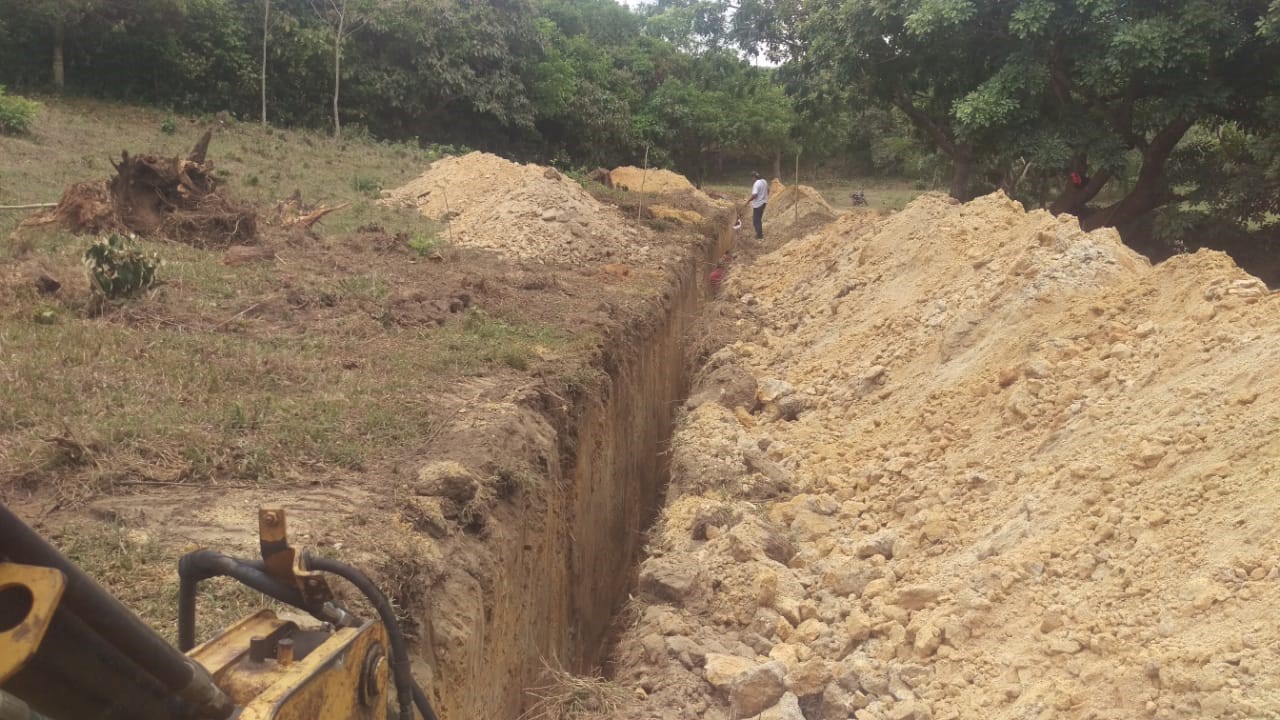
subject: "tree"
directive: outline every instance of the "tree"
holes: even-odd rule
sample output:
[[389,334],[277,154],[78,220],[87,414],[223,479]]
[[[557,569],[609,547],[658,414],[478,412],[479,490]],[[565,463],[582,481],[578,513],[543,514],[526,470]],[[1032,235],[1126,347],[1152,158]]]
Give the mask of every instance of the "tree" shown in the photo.
[[262,46],[261,67],[261,122],[264,126],[268,123],[267,114],[267,63],[269,43],[270,0],[263,0]]
[[543,58],[533,66],[530,94],[537,130],[547,147],[547,154],[553,158],[574,160],[591,165],[611,165],[622,161],[636,145],[630,122],[630,108],[624,87],[628,80],[617,69],[619,47],[597,43],[579,26],[580,34],[570,38],[549,18],[541,18],[537,21],[544,48]]
[[18,0],[16,9],[27,14],[44,26],[49,34],[51,53],[50,77],[51,82],[60,93],[65,85],[65,55],[66,31],[69,26],[74,26],[100,5],[100,0]]
[[646,32],[670,43],[682,51],[692,54],[699,54],[719,51],[728,47],[731,41],[727,19],[731,11],[731,4],[725,0],[658,0],[650,5],[642,6],[646,16]]
[[367,22],[366,13],[371,9],[368,0],[311,0],[313,9],[328,25],[332,34],[333,46],[333,75],[332,118],[334,139],[341,139],[341,124],[339,110],[342,64],[342,50],[344,42],[354,33]]
[[774,80],[771,71],[751,67],[727,50],[686,59],[686,67],[675,77],[669,78],[653,92],[636,118],[638,135],[669,153],[671,158],[700,185],[705,178],[711,161],[731,157],[747,159],[778,158],[781,153],[792,149],[791,132],[795,116],[790,100]]
[[[982,187],[1014,190],[1029,176],[1043,194],[1030,200],[1080,216],[1085,227],[1126,224],[1182,197],[1177,188],[1194,178],[1170,176],[1169,160],[1188,131],[1199,123],[1210,127],[1241,116],[1258,116],[1260,102],[1276,91],[1275,52],[1258,31],[1269,5],[1265,0],[1183,0],[1156,4],[1141,0],[1021,0],[997,3],[968,0],[821,0],[801,30],[810,51],[804,61],[811,73],[835,67],[838,82],[861,89],[882,106],[896,108],[909,118],[917,131],[952,160],[951,194],[963,200]],[[1131,157],[1139,169],[1128,188],[1116,188]],[[1096,206],[1091,203],[1105,196],[1111,202]]]

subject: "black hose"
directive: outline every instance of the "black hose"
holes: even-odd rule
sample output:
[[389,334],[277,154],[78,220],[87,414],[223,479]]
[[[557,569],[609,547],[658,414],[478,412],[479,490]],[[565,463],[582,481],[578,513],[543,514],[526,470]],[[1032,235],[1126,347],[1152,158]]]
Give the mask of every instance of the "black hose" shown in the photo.
[[390,663],[396,686],[400,720],[413,720],[413,705],[417,706],[426,720],[437,720],[423,692],[414,682],[409,661],[407,641],[399,625],[392,603],[373,581],[357,569],[338,561],[326,558],[308,556],[306,562],[310,569],[334,574],[353,584],[366,598],[373,605],[388,633],[391,653]]
[[266,573],[262,561],[247,561],[234,558],[212,550],[205,549],[195,551],[180,558],[178,565],[179,580],[178,648],[185,653],[195,646],[196,594],[200,581],[221,576],[230,577],[259,592],[283,603],[315,614],[319,609],[306,607],[301,593],[297,589],[279,582]]

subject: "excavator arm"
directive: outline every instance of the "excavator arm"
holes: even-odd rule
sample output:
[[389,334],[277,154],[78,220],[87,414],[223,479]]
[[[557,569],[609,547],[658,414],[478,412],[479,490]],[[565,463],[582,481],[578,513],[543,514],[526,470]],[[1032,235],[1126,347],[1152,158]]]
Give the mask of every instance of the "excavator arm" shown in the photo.
[[[204,549],[183,557],[179,564],[179,648],[172,646],[4,506],[0,504],[0,719],[105,720],[379,720],[387,717],[392,686],[399,720],[435,718],[425,694],[410,676],[406,642],[390,602],[362,572],[334,560],[310,557],[289,545],[283,508],[264,508],[258,512],[262,560],[242,560]],[[229,577],[283,603],[307,612],[316,620],[303,626],[264,609],[235,623],[204,644],[194,647],[197,590],[201,581],[220,576]],[[326,579],[333,574],[354,584],[378,615],[377,620],[361,620],[337,603]]]

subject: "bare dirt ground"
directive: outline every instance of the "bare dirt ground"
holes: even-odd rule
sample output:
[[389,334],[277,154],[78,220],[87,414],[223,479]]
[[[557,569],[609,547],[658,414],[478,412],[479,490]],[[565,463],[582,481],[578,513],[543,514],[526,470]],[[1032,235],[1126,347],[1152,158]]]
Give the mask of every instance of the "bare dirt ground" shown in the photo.
[[714,314],[737,331],[703,366],[672,445],[674,477],[616,659],[615,681],[638,695],[625,717],[905,720],[935,718],[1260,718],[1280,716],[1274,609],[1280,601],[1275,474],[1280,463],[1278,297],[1219,253],[1201,252],[1152,267],[1106,230],[1084,235],[1071,220],[1029,212],[997,194],[963,206],[926,195],[892,218],[850,215],[731,274]]

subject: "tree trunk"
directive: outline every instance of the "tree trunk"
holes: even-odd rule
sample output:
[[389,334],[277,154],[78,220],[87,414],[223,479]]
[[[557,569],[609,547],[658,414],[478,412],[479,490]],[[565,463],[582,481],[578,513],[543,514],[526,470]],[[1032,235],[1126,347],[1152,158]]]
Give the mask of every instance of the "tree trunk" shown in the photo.
[[337,31],[335,35],[335,60],[333,105],[334,139],[340,139],[341,131],[339,112],[340,75],[341,53],[341,47],[345,23],[346,0],[343,0],[339,10]]
[[1127,225],[1154,210],[1176,200],[1177,196],[1169,186],[1165,170],[1169,156],[1193,124],[1191,120],[1179,119],[1172,122],[1158,133],[1143,150],[1143,161],[1136,184],[1125,197],[1113,205],[1085,215],[1081,220],[1081,228],[1087,231],[1102,227]]
[[[1110,170],[1103,170],[1092,176],[1081,188],[1076,188],[1069,181],[1066,188],[1054,202],[1050,205],[1049,210],[1054,214],[1072,213],[1081,217],[1087,204],[1095,198],[1114,176]],[[1083,175],[1087,173],[1087,161],[1083,158],[1079,158],[1073,165],[1073,170]]]
[[59,93],[63,90],[65,81],[64,56],[65,26],[64,20],[60,17],[54,20],[54,39],[52,61],[52,77],[54,86]]
[[1084,214],[1080,222],[1082,229],[1089,231],[1104,227],[1125,225],[1158,208],[1174,200],[1175,196],[1170,190],[1162,168],[1157,172],[1148,173],[1144,162],[1144,168],[1131,191],[1120,201],[1106,208]]
[[261,73],[261,121],[264,126],[267,125],[267,94],[266,90],[267,74],[268,39],[268,32],[270,0],[264,0],[264,14],[263,19]]
[[781,148],[775,152],[774,158],[772,178],[775,179],[781,180],[782,174],[781,165],[782,153]]

